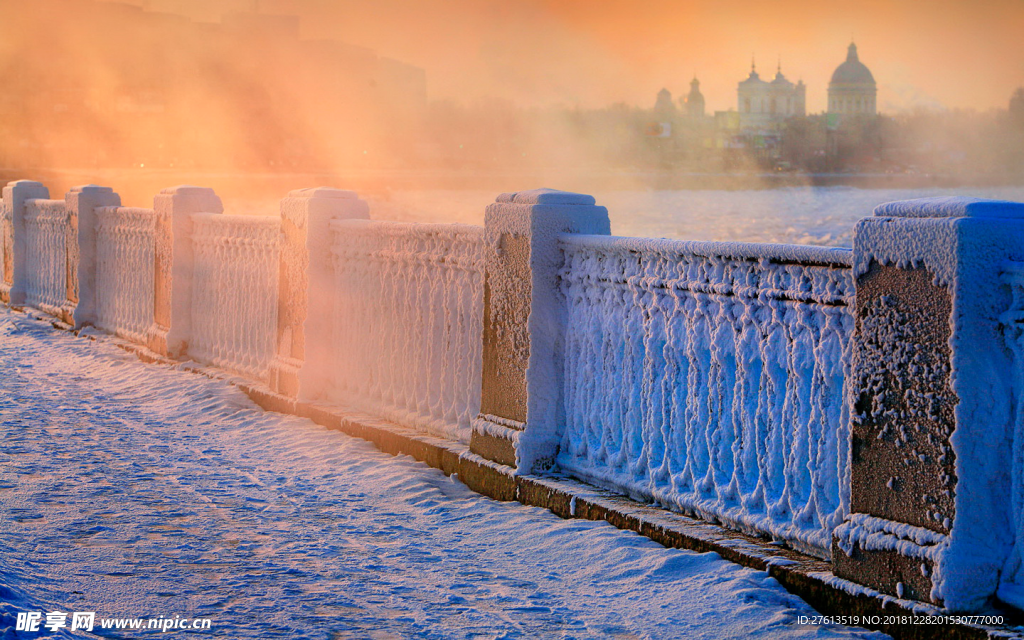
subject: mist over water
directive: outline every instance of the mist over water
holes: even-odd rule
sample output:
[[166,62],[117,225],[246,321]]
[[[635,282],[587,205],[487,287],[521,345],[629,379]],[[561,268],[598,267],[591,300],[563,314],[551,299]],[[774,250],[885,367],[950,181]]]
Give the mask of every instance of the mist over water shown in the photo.
[[[592,191],[599,205],[608,207],[613,235],[656,238],[797,244],[852,248],[854,226],[858,220],[871,215],[874,207],[887,202],[927,197],[967,196],[1024,202],[1024,186],[1005,187],[922,188],[914,189],[861,189],[846,187],[801,187],[755,190],[632,190]],[[485,208],[498,196],[493,190],[391,190],[361,194],[369,203],[371,219],[405,222],[483,224]],[[272,198],[224,198],[225,214],[278,216],[278,201]]]
[[[859,189],[847,187],[805,187],[761,190],[592,191],[599,205],[608,207],[613,235],[678,239],[807,244],[850,248],[852,244],[854,226],[859,219],[870,216],[875,206],[887,202],[932,196],[965,196],[1024,201],[1024,187],[921,188],[917,189]],[[494,199],[495,193],[484,191],[395,191],[386,196],[370,197],[371,217],[420,222],[458,222],[482,225],[484,209]]]
[[[318,185],[357,190],[378,219],[481,223],[484,208],[500,192],[546,187],[591,193],[610,209],[614,232],[621,235],[849,245],[853,223],[881,202],[928,195],[958,194],[1023,199],[1021,189],[983,186],[951,189],[955,184],[1021,184],[1024,179],[1024,121],[1005,106],[1024,73],[1010,61],[990,65],[984,90],[935,48],[914,50],[914,80],[935,84],[920,62],[926,51],[966,102],[946,101],[981,111],[892,112],[879,122],[886,141],[854,149],[847,174],[830,167],[828,180],[813,179],[816,143],[808,133],[807,168],[780,170],[757,149],[720,150],[707,124],[686,129],[679,113],[671,141],[649,136],[650,123],[668,118],[651,110],[659,87],[671,87],[678,101],[692,72],[701,73],[709,111],[735,108],[735,85],[749,65],[748,48],[785,47],[799,29],[815,36],[802,49],[787,51],[785,67],[795,80],[806,68],[810,111],[823,99],[828,72],[840,61],[852,24],[879,80],[880,105],[921,106],[896,100],[893,83],[909,70],[908,42],[880,39],[894,26],[820,11],[810,3],[794,2],[788,23],[755,9],[750,20],[737,22],[736,11],[700,1],[652,4],[636,11],[617,1],[583,10],[540,0],[510,6],[494,1],[447,0],[419,5],[390,0],[372,6],[352,1],[36,0],[30,3],[0,0],[0,64],[6,88],[0,99],[0,180],[28,178],[44,181],[53,197],[86,182],[112,186],[126,205],[151,206],[153,194],[178,183],[214,187],[232,213],[277,214],[277,202],[293,189]],[[940,25],[921,20],[905,38],[918,44],[955,31],[974,44],[985,23],[990,48],[975,47],[981,60],[998,54],[1006,38],[1001,26],[1020,6],[997,1],[969,15],[958,9]],[[911,25],[907,6],[894,6],[889,18],[898,25]],[[863,184],[867,175],[876,189],[811,186],[823,184]],[[666,39],[670,26],[690,39]]]

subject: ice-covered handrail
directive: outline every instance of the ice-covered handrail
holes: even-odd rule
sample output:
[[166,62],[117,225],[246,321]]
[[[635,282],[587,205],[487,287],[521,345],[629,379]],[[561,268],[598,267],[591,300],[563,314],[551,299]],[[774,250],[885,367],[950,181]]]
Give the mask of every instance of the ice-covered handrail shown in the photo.
[[656,253],[666,255],[688,254],[710,258],[729,258],[735,260],[766,260],[778,263],[792,263],[811,266],[853,267],[853,251],[844,248],[804,245],[709,241],[693,241],[647,238],[575,234],[561,234],[558,241],[564,245],[605,249],[621,249],[649,254]]
[[154,321],[154,279],[156,216],[152,209],[120,207],[103,207],[96,210],[96,323],[99,328],[139,344],[147,344]]
[[68,237],[71,232],[70,221],[65,201],[53,199],[32,199],[25,202],[26,259],[25,282],[26,304],[36,307],[52,315],[61,316],[63,307],[67,306],[68,246]]
[[854,287],[851,252],[826,248],[564,235],[560,239],[565,261],[560,274],[568,315],[565,337],[565,429],[558,464],[574,475],[753,532],[766,533],[823,556],[829,554],[831,532],[849,510],[848,462],[849,416],[843,398],[853,314]]
[[437,435],[468,440],[470,421],[478,414],[480,396],[484,250],[483,227],[454,224],[423,224],[352,220],[332,221],[334,268],[334,368],[329,393],[339,402]]
[[265,380],[276,349],[277,307],[281,237],[281,223],[278,217],[249,216],[201,213],[192,215],[193,225],[194,268],[192,292],[192,332],[187,354],[198,361],[229,369],[258,380]]
[[[702,276],[697,278],[675,279],[671,285],[699,292],[760,298],[778,298],[798,301],[845,305],[853,301],[853,289],[849,274],[845,273],[853,265],[853,253],[849,249],[799,245],[695,241],[569,234],[559,236],[559,243],[568,250],[588,250],[620,254],[624,252],[634,256],[639,260],[644,256],[666,259],[702,258],[737,265],[753,262],[798,268],[768,271],[781,277],[769,281],[729,280]],[[823,277],[809,279],[802,283],[793,282],[791,277],[813,273]],[[668,286],[667,282],[651,281],[648,286]]]
[[[360,237],[364,238],[375,237],[390,240],[376,247],[371,256],[380,259],[394,259],[406,262],[427,264],[438,263],[451,267],[479,271],[483,269],[483,254],[480,249],[483,243],[483,226],[461,224],[413,223],[366,220],[338,220],[331,223],[332,230],[353,238]],[[448,242],[452,251],[440,253],[409,251],[409,242],[437,243]],[[334,253],[339,256],[350,252],[364,254],[367,247],[342,244],[335,245]]]

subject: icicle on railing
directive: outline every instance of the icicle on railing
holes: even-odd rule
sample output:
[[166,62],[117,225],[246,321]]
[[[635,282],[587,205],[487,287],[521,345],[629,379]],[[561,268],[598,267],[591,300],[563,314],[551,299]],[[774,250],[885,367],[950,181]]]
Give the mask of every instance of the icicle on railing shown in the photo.
[[468,441],[470,422],[479,411],[481,365],[484,247],[482,227],[453,224],[417,224],[356,220],[332,221],[335,286],[334,336],[335,360],[331,395],[338,401],[358,409],[444,437]]
[[[1010,495],[1011,523],[1014,528],[1014,544],[1001,576],[998,595],[1002,600],[1019,606],[1024,603],[1024,395],[1017,399],[1013,410],[1015,414],[1013,420],[1014,424]],[[1007,346],[1013,355],[1014,365],[1013,372],[1015,388],[1024,388],[1024,262],[1006,262],[1000,275],[1002,283],[1009,286],[1012,297],[1010,307],[1000,318]]]
[[68,248],[68,236],[70,232],[70,221],[65,200],[32,199],[27,201],[24,218],[26,235],[25,250],[26,261],[25,278],[26,304],[60,317],[62,308],[67,304]]
[[560,240],[566,257],[561,276],[567,307],[565,386],[566,427],[559,461],[560,467],[586,479],[748,531],[772,536],[824,557],[829,553],[832,529],[841,522],[849,507],[848,458],[849,416],[843,400],[849,345],[854,323],[851,307],[854,289],[850,251],[809,247],[686,242],[566,235]]
[[146,344],[154,321],[154,271],[156,220],[153,209],[118,207],[97,208],[96,239],[96,320],[99,328],[139,344]]
[[258,380],[265,380],[276,346],[278,285],[281,238],[280,217],[243,216],[199,213],[193,216],[194,275],[192,290],[192,332],[187,354],[198,361],[231,370]]

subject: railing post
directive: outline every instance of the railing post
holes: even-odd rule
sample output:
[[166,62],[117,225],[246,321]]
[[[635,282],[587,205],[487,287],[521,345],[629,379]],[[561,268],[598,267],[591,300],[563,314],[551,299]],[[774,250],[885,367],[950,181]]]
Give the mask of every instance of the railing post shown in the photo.
[[[332,317],[332,273],[330,220],[339,219],[367,219],[369,215],[368,205],[355,192],[321,187],[295,190],[281,201],[282,230],[284,235],[281,257],[278,320],[277,354],[271,365],[270,386],[276,392],[292,397],[320,398],[330,374],[330,358],[329,345]],[[316,345],[317,348],[307,349],[306,344]]]
[[178,186],[162,190],[154,199],[154,210],[156,218],[156,242],[154,273],[154,323],[149,340],[149,348],[160,354],[178,357],[186,353],[191,332],[192,308],[192,287],[194,258],[192,243],[192,215],[196,213],[223,213],[223,207],[220,199],[212,189],[192,186]]
[[851,479],[851,515],[834,532],[833,555],[835,574],[890,595],[942,604],[954,611],[976,610],[995,594],[1014,531],[1010,502],[1016,398],[1023,390],[1014,388],[1013,357],[999,320],[1012,304],[1011,288],[999,280],[1000,267],[1008,260],[1024,260],[1024,204],[956,198],[931,198],[882,205],[857,225],[855,234],[856,322],[848,400],[852,404]]
[[610,224],[606,207],[596,206],[593,196],[544,189],[500,195],[485,211],[485,242],[496,249],[488,253],[484,291],[483,361],[480,416],[473,421],[470,450],[492,461],[513,466],[522,474],[542,470],[553,462],[559,442],[560,424],[564,419],[562,401],[562,372],[564,312],[557,276],[563,260],[556,236],[563,233],[610,234]]
[[96,322],[95,286],[97,260],[96,255],[96,209],[105,206],[121,206],[120,196],[108,187],[86,185],[72,188],[65,196],[66,207],[70,221],[67,248],[67,301],[62,319],[77,328]]
[[10,182],[3,188],[3,240],[4,244],[3,267],[3,279],[0,285],[0,299],[12,305],[24,305],[26,297],[25,247],[26,235],[24,222],[25,208],[25,201],[31,199],[49,199],[48,189],[39,182],[20,180]]

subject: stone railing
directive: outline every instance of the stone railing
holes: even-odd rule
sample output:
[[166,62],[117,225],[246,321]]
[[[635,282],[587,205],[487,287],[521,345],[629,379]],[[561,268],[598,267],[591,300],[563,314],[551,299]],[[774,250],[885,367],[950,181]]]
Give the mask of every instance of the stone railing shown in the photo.
[[334,362],[328,395],[333,401],[377,414],[404,424],[413,424],[428,432],[469,442],[471,420],[479,413],[484,253],[483,228],[465,225],[418,224],[356,220],[341,220],[331,223],[334,282],[331,293],[334,299],[332,345]]
[[62,318],[67,317],[71,302],[68,289],[69,279],[69,264],[68,237],[71,232],[71,222],[64,200],[30,199],[25,202],[24,216],[26,268],[25,289],[25,303]]
[[566,234],[560,242],[565,257],[561,275],[568,319],[565,334],[564,400],[566,420],[557,465],[579,477],[752,532],[767,533],[819,556],[830,553],[832,531],[848,512],[848,447],[850,424],[843,393],[853,319],[852,252],[801,246],[666,241]]
[[96,225],[96,268],[95,323],[98,328],[140,344],[147,344],[154,330],[155,293],[156,215],[152,209],[105,207],[97,210]]
[[209,189],[179,186],[156,195],[153,210],[123,209],[111,189],[78,187],[56,202],[38,182],[7,184],[0,209],[0,298],[16,307],[33,304],[77,327],[93,324],[169,357],[200,360],[268,384],[271,391],[310,403],[339,403],[436,436],[470,441],[467,451],[525,474],[560,472],[831,558],[834,575],[884,594],[972,612],[997,599],[1024,609],[1024,244],[1024,204],[960,199],[931,199],[883,205],[856,226],[854,250],[727,243],[696,243],[610,237],[609,214],[589,196],[544,190],[502,195],[487,209],[484,228],[368,222],[368,206],[352,192],[321,188],[295,191],[281,202],[281,215],[258,218],[224,215],[219,198]]
[[280,218],[202,213],[193,215],[193,265],[191,338],[188,345],[188,355],[200,363],[211,364],[263,381],[267,380],[277,347],[277,306],[281,236]]

